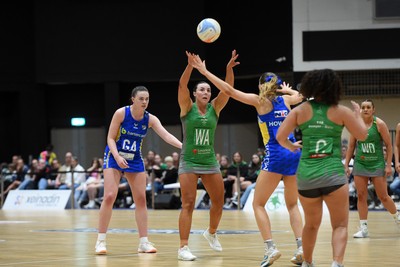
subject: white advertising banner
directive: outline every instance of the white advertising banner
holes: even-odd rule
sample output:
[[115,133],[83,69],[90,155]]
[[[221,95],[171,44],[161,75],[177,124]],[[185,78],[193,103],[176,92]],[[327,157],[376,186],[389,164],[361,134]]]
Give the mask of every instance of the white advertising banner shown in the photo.
[[[268,200],[265,206],[265,209],[269,212],[287,212],[287,210],[284,195],[284,185],[282,181],[280,181],[277,187],[272,194]],[[252,190],[245,204],[244,205],[243,210],[249,212],[253,212],[252,202],[253,203],[255,189],[252,189]],[[328,209],[324,201],[323,204],[323,211],[328,213]],[[301,206],[300,201],[298,201],[298,205],[301,213],[303,213],[303,210]]]
[[[273,193],[267,202],[265,206],[265,209],[269,212],[278,211],[282,211],[287,212],[287,210],[284,197],[284,189],[280,188],[277,188]],[[243,208],[244,211],[253,212],[252,201],[253,203],[255,189],[252,189],[252,190]]]
[[4,210],[61,210],[65,209],[67,203],[70,197],[71,190],[11,190],[8,195],[4,204],[2,208]]

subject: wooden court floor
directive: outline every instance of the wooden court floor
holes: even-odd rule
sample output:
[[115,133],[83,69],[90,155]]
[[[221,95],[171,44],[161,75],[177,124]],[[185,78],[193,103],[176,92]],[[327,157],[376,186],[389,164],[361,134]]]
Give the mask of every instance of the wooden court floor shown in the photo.
[[[223,246],[223,252],[213,252],[201,235],[208,223],[208,210],[195,210],[189,247],[198,258],[195,262],[183,262],[177,260],[177,251],[179,242],[178,227],[179,210],[149,210],[149,237],[159,250],[157,254],[137,254],[138,240],[133,210],[114,210],[107,241],[108,256],[94,256],[94,246],[97,235],[96,231],[98,214],[98,210],[33,211],[11,211],[0,210],[0,266],[108,266],[112,267],[135,266],[145,267],[156,266],[202,267],[221,266],[258,266],[263,256],[263,242],[258,232],[253,213],[235,210],[224,211],[220,227],[220,240]],[[383,211],[374,211],[369,213],[369,227],[371,237],[366,239],[353,239],[352,235],[358,228],[358,213],[350,210],[349,237],[345,260],[345,267],[374,266],[389,267],[400,266],[400,231],[388,213]],[[283,256],[272,266],[294,266],[289,261],[295,249],[294,238],[290,228],[287,212],[278,211],[270,214],[274,239]],[[327,213],[320,228],[314,259],[317,266],[331,266],[331,249],[330,242],[331,230]]]

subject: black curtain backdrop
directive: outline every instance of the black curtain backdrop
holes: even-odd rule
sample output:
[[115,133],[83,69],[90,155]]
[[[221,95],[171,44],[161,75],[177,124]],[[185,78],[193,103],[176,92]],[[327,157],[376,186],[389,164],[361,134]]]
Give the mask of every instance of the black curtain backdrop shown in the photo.
[[[178,80],[187,63],[185,50],[197,53],[206,60],[208,68],[220,77],[224,77],[226,64],[234,48],[239,52],[241,65],[235,69],[237,88],[249,92],[257,92],[258,77],[264,71],[283,72],[292,72],[292,19],[291,0],[258,2],[233,0],[218,1],[218,5],[212,0],[192,1],[174,1],[152,0],[142,1],[110,0],[106,1],[80,0],[67,0],[46,1],[6,2],[0,4],[1,41],[0,48],[0,99],[8,103],[0,109],[1,125],[14,130],[1,130],[0,138],[11,143],[0,147],[0,160],[9,162],[13,154],[18,153],[26,159],[28,155],[37,155],[50,141],[50,130],[55,127],[70,127],[70,117],[77,116],[87,117],[87,126],[104,126],[107,130],[113,112],[119,107],[127,104],[133,86],[143,84],[149,88],[151,98],[149,110],[160,118],[164,125],[180,124],[177,97]],[[221,114],[220,123],[237,123],[256,121],[254,109],[232,99]],[[196,34],[197,24],[205,17],[211,17],[219,21],[222,31],[220,38],[213,44],[201,43]],[[192,78],[193,84],[203,77],[194,70]],[[287,61],[279,63],[275,59],[285,56]],[[213,95],[217,94],[217,89],[213,88]]]

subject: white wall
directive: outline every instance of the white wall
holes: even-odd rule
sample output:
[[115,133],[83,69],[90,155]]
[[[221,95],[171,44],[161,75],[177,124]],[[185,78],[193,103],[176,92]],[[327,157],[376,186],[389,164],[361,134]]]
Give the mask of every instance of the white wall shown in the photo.
[[369,69],[376,69],[399,68],[400,64],[400,59],[364,60],[323,61],[303,62],[302,31],[341,30],[367,29],[388,28],[400,28],[400,20],[375,20],[373,14],[373,8],[374,0],[293,0],[293,57],[294,71],[308,71],[313,69],[330,68],[336,70]]
[[78,157],[79,163],[86,169],[90,167],[94,157],[102,158],[104,154],[104,150],[106,141],[106,133],[104,127],[94,128],[81,127],[83,128],[76,127],[78,128],[55,128],[51,129],[51,137],[52,143],[54,147],[54,152],[56,153],[60,163],[63,164],[66,152],[72,152],[73,155]]

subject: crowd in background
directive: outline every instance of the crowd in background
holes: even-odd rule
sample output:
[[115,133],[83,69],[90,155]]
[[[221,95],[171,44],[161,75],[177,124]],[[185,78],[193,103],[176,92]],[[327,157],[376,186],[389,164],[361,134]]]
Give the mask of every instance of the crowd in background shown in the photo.
[[[79,159],[70,152],[66,152],[62,163],[53,150],[50,144],[37,158],[33,158],[30,163],[26,163],[20,155],[13,155],[10,163],[1,163],[1,178],[4,185],[1,195],[4,202],[10,190],[28,190],[36,189],[40,190],[53,189],[65,190],[71,188],[73,182],[74,190],[75,207],[88,209],[99,208],[102,200],[103,188],[103,180],[102,169],[103,161],[102,157],[94,157],[91,166],[85,168],[79,163]],[[249,161],[245,160],[239,151],[235,152],[232,156],[216,154],[224,181],[225,191],[225,202],[224,209],[232,209],[243,208],[251,191],[255,186],[264,154],[264,149],[258,148]],[[171,191],[163,189],[165,185],[179,182],[178,177],[179,153],[175,152],[164,157],[150,149],[144,157],[144,161],[147,172],[147,190],[151,191],[153,186],[155,195]],[[134,208],[131,192],[127,181],[122,177],[119,190],[119,195],[115,204],[115,208]],[[393,174],[387,177],[388,192],[399,208],[400,206],[400,183],[396,182],[400,179],[392,164]],[[368,209],[380,209],[384,208],[377,197],[372,182],[368,187]],[[350,186],[350,209],[357,209],[357,194],[351,174],[349,178]],[[207,194],[203,199],[200,207],[208,208],[210,204]],[[342,147],[343,162],[347,151],[347,143],[344,139]],[[200,178],[198,188],[203,189]]]

